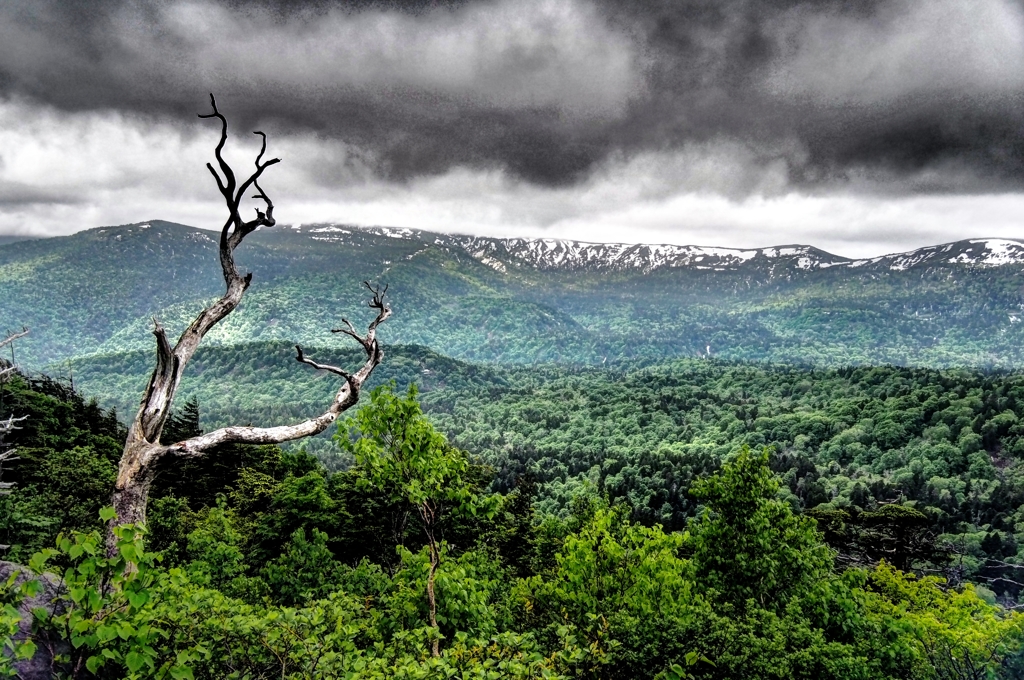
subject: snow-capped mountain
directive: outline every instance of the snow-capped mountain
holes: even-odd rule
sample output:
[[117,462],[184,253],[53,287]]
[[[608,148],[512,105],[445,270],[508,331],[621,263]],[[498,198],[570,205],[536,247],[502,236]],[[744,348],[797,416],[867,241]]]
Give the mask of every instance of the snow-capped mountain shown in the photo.
[[553,239],[496,239],[472,237],[448,237],[435,239],[439,245],[445,241],[461,248],[480,261],[496,268],[511,266],[525,266],[537,269],[634,271],[646,274],[659,269],[686,267],[701,270],[736,270],[748,263],[786,263],[801,269],[817,269],[846,262],[809,246],[791,246],[745,250],[713,247],[668,245],[664,244],[602,244]]
[[[876,362],[1024,367],[1024,242],[1010,239],[973,239],[874,258],[848,259],[804,245],[744,249],[671,245],[603,244],[551,239],[488,238],[402,229],[312,224],[259,230],[238,251],[239,266],[254,273],[253,289],[236,315],[209,337],[224,344],[280,339],[315,347],[325,342],[324,324],[364,305],[361,281],[388,282],[396,313],[387,330],[389,342],[420,344],[475,361],[546,361],[599,362],[610,356],[640,358],[705,355],[709,344],[717,357],[824,362]],[[0,318],[39,330],[18,347],[24,360],[37,367],[92,353],[151,350],[151,318],[183,328],[198,305],[223,292],[215,232],[155,220],[145,223],[97,228],[66,236],[0,245]]]
[[879,265],[883,268],[895,271],[901,271],[916,267],[955,264],[983,267],[992,267],[1016,264],[1024,264],[1024,241],[995,238],[965,240],[941,245],[926,247],[912,251],[873,258],[851,261],[848,266],[857,267]]
[[810,271],[836,267],[845,267],[901,271],[916,267],[955,265],[991,267],[1024,263],[1024,241],[994,238],[967,240],[866,259],[853,259],[834,255],[809,245],[789,245],[752,249],[660,244],[593,243],[559,239],[495,238],[435,233],[405,228],[357,227],[334,225],[311,225],[296,229],[319,241],[343,241],[355,234],[369,234],[397,239],[419,241],[438,247],[463,251],[483,264],[502,272],[523,268],[542,270],[635,272],[644,274],[662,269],[685,268],[722,271],[737,270],[748,267]]

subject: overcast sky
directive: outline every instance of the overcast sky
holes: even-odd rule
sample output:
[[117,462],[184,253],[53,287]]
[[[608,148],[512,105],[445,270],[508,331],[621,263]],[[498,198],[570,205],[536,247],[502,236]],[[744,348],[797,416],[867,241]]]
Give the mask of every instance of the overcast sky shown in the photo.
[[232,126],[228,154],[242,170],[258,150],[254,128],[269,134],[271,153],[282,158],[261,183],[275,200],[280,223],[334,222],[411,227],[488,235],[550,236],[597,241],[652,242],[747,247],[806,242],[844,256],[873,255],[970,237],[1024,237],[1024,0],[629,0],[502,0],[451,2],[197,2],[4,0],[0,5],[0,234],[57,235],[92,227],[160,219],[217,229],[225,213],[205,165],[217,140],[216,123],[201,119],[212,91]]

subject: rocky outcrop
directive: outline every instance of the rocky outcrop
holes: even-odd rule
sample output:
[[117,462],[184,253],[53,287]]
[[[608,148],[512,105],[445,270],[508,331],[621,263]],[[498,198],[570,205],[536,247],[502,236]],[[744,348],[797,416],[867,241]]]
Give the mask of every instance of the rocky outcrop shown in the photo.
[[62,588],[61,580],[53,574],[33,575],[27,567],[12,562],[0,561],[0,582],[5,582],[13,573],[17,572],[16,585],[36,578],[43,586],[34,597],[23,599],[18,608],[22,618],[15,639],[25,639],[31,637],[37,645],[36,654],[30,659],[16,664],[17,676],[23,680],[49,680],[55,676],[55,658],[70,653],[70,647],[68,642],[44,630],[33,631],[34,610],[43,609],[51,613],[60,613]]

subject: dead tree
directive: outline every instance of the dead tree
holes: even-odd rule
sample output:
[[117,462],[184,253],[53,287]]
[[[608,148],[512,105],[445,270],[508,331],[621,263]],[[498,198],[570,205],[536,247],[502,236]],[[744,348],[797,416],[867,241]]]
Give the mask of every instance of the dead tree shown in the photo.
[[[375,334],[376,328],[390,316],[391,311],[384,298],[386,290],[364,283],[372,295],[369,305],[377,314],[362,336],[345,318],[345,327],[330,332],[348,334],[361,345],[366,355],[365,363],[353,373],[308,359],[297,344],[297,361],[339,375],[344,381],[328,408],[321,414],[297,424],[273,427],[231,426],[178,442],[161,442],[161,434],[170,413],[173,399],[185,368],[207,332],[236,308],[251,281],[251,273],[240,275],[232,254],[246,236],[260,227],[274,227],[274,204],[257,183],[266,169],[280,161],[276,158],[263,161],[268,139],[263,132],[254,132],[262,138],[262,147],[255,161],[255,170],[240,184],[221,154],[228,136],[228,125],[211,94],[212,113],[199,115],[221,121],[221,136],[214,153],[220,172],[211,163],[207,165],[227,206],[228,217],[220,233],[219,254],[226,290],[223,296],[201,312],[184,331],[172,348],[162,325],[154,318],[154,333],[156,340],[156,364],[135,419],[130,425],[111,502],[117,515],[111,520],[110,529],[118,523],[144,524],[150,487],[161,466],[172,463],[170,459],[202,456],[218,445],[232,443],[274,444],[317,434],[323,431],[358,400],[361,387],[384,356]],[[240,215],[240,204],[251,187],[255,192],[254,198],[265,203],[266,213],[256,208],[256,218],[246,222]],[[112,533],[108,532],[108,550],[114,551]]]
[[[20,429],[18,423],[25,420],[27,416],[16,417],[9,414],[5,420],[0,419],[0,479],[2,479],[3,468],[5,464],[19,460],[16,450],[5,443],[5,437],[15,430]],[[0,343],[0,348],[10,345],[13,345],[14,341],[28,334],[28,329],[24,328],[20,332],[10,333]],[[0,369],[0,386],[2,386],[17,369],[12,359],[9,365]],[[11,493],[15,483],[0,481],[0,495],[6,495]],[[0,549],[5,549],[10,546],[0,545]]]
[[[14,341],[25,336],[29,333],[28,329],[23,327],[21,331],[17,332],[9,333],[6,338],[0,340],[0,348],[10,345],[13,346]],[[11,374],[17,369],[12,358],[12,360],[9,365],[1,369],[0,370],[0,384]]]

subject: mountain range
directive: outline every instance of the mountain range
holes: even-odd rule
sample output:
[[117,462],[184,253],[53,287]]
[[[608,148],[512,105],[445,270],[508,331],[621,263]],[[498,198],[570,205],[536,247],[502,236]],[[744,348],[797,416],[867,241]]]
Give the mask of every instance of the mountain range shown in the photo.
[[[767,271],[771,276],[778,269],[820,270],[830,267],[864,267],[870,270],[903,270],[911,267],[956,264],[985,267],[1024,263],[1024,242],[1006,239],[972,239],[867,259],[853,259],[837,256],[807,245],[790,245],[753,249],[738,249],[718,247],[640,244],[592,243],[557,239],[497,238],[435,234],[407,229],[369,228],[364,231],[390,237],[428,242],[438,247],[462,249],[481,262],[504,273],[511,267],[525,267],[542,270],[585,271],[620,271],[647,274],[659,269],[686,268],[721,271],[730,270]],[[338,226],[324,225],[306,229],[313,240],[345,242],[345,236],[353,231]]]
[[[240,308],[208,337],[207,344],[226,346],[269,341],[298,342],[311,347],[335,347],[341,342],[328,332],[346,316],[354,322],[367,314],[362,280],[387,282],[395,313],[381,333],[386,342],[424,345],[447,356],[485,362],[596,364],[693,356],[825,365],[880,363],[927,366],[971,366],[1013,368],[1023,366],[1024,242],[1005,239],[973,239],[868,259],[843,258],[803,244],[743,250],[717,247],[585,243],[552,239],[488,238],[405,229],[319,224],[261,230],[251,235],[236,253],[241,267],[253,271],[253,284]],[[145,223],[86,230],[69,236],[0,244],[0,325],[30,327],[33,333],[18,346],[18,363],[35,370],[64,362],[151,348],[150,326],[155,315],[174,334],[208,301],[221,292],[216,233],[156,220]]]

